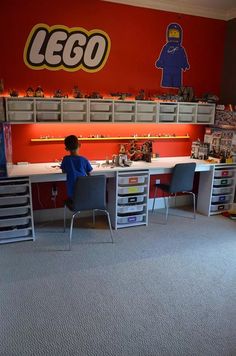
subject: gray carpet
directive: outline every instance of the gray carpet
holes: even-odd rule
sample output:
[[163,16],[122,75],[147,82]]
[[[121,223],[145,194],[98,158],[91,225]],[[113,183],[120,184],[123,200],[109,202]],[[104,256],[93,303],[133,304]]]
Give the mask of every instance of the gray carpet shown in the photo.
[[161,221],[161,216],[151,214],[149,226],[119,230],[114,234],[115,244],[109,243],[109,233],[102,220],[96,229],[89,228],[90,222],[85,220],[75,231],[72,252],[63,251],[66,239],[59,224],[40,226],[36,229],[38,238],[35,243],[25,242],[0,246],[0,277],[1,281],[0,296],[0,356],[36,355],[123,356],[194,355],[199,356],[236,355],[236,222],[220,216],[206,217],[198,215],[196,222],[189,218],[170,216],[168,225],[157,224]]

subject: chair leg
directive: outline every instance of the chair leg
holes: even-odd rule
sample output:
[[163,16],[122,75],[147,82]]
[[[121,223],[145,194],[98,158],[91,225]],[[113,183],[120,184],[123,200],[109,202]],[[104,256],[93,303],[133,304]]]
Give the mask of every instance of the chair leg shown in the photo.
[[196,219],[196,194],[192,192],[188,191],[190,192],[185,192],[185,191],[182,193],[191,194],[192,195],[193,201],[193,218]]
[[155,204],[157,192],[157,186],[155,186],[154,196],[152,210],[152,214],[154,211]]
[[164,198],[165,204],[165,213],[166,211],[165,218],[167,224],[169,209],[169,196],[165,196]]
[[93,225],[95,225],[95,210],[93,210],[92,213],[93,221]]
[[69,250],[71,250],[72,235],[73,229],[73,225],[75,216],[79,214],[79,212],[77,212],[73,214],[71,220],[70,228],[69,237]]
[[108,211],[104,209],[105,210],[101,209],[94,209],[94,211],[101,211],[105,213],[107,217],[108,223],[109,226],[111,239],[112,243],[114,242],[113,239],[113,234],[111,225],[110,216],[109,212]]

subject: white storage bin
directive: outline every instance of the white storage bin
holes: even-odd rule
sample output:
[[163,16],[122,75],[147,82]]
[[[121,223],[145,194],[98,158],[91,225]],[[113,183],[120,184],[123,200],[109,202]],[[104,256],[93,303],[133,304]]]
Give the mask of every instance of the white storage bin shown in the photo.
[[213,185],[216,186],[232,185],[233,183],[233,179],[231,178],[217,178],[219,179],[214,179],[213,181]]
[[117,114],[117,112],[114,116],[115,121],[134,121],[134,116],[133,114],[125,113],[121,113]]
[[117,213],[120,214],[134,213],[138,212],[142,212],[144,209],[144,205],[140,204],[142,205],[134,205],[118,206],[117,209]]
[[174,114],[164,114],[166,115],[160,114],[159,117],[159,121],[162,122],[175,122],[176,120],[176,115]]
[[42,111],[56,111],[60,110],[60,102],[56,101],[37,101],[36,104],[36,109]]
[[214,177],[232,177],[234,176],[234,172],[233,170],[229,170],[225,169],[227,170],[215,170],[214,175]]
[[90,102],[90,111],[110,111],[112,105],[113,104],[109,103]]
[[21,194],[25,193],[25,195],[28,191],[28,186],[27,184],[19,185],[12,185],[8,184],[10,185],[1,185],[0,188],[0,194],[2,195],[17,194]]
[[41,113],[37,113],[36,117],[37,119],[37,121],[59,121],[60,119],[60,115],[59,113],[49,112],[43,113],[43,112]]
[[107,113],[103,112],[105,113],[91,113],[90,116],[90,121],[111,121],[111,114]]
[[121,217],[117,217],[117,223],[120,224],[131,224],[144,221],[144,215],[130,215],[132,216]]
[[145,199],[145,196],[143,195],[139,195],[141,196],[134,196],[122,197],[118,197],[118,204],[126,204],[139,203],[143,203]]
[[29,207],[25,206],[26,207],[16,207],[0,209],[0,217],[3,217],[16,215],[20,216],[18,215],[25,215],[29,213]]
[[210,211],[213,212],[223,211],[231,209],[230,208],[230,204],[217,204],[215,205],[211,205],[211,207]]
[[17,228],[17,226],[28,225],[30,222],[30,218],[26,217],[28,218],[13,218],[5,219],[1,220],[0,218],[0,227],[12,227],[16,226]]
[[120,112],[132,112],[134,110],[135,104],[133,103],[116,103],[115,106],[115,111]]
[[160,113],[175,113],[177,109],[177,105],[165,104],[160,104]]
[[144,184],[145,182],[145,177],[143,176],[131,176],[129,177],[119,177],[118,180],[118,184],[121,185],[129,185],[140,184]]
[[137,114],[137,121],[140,122],[155,122],[156,120],[156,115],[154,114],[145,113],[141,114]]
[[118,194],[121,195],[126,195],[133,194],[144,193],[145,187],[143,186],[131,186],[129,187],[118,187]]
[[202,114],[198,114],[197,117],[197,122],[206,123],[210,123],[212,120],[212,116]]
[[225,203],[229,202],[232,198],[232,196],[230,195],[216,195],[214,196],[213,194],[211,201],[213,203]]
[[9,121],[33,121],[34,117],[33,112],[8,112],[8,117]]
[[147,113],[154,113],[156,108],[156,105],[154,104],[138,104],[137,107],[138,112]]
[[213,112],[213,108],[215,107],[208,105],[198,105],[198,114],[210,114]]
[[13,111],[17,110],[24,111],[28,111],[33,110],[33,101],[25,100],[8,100],[8,110],[11,111],[11,110]]
[[78,102],[73,101],[71,102],[64,102],[63,105],[63,110],[66,111],[86,111],[86,102]]
[[194,122],[194,115],[186,114],[179,114],[178,119],[179,122]]
[[219,188],[213,187],[213,191],[211,192],[215,195],[222,194],[232,194],[233,192],[233,187],[225,187]]
[[63,115],[63,120],[66,121],[86,121],[86,114],[82,112],[64,112]]
[[0,240],[3,239],[8,239],[12,238],[32,236],[32,230],[30,228],[20,229],[15,228],[15,229],[4,231],[0,231]]
[[192,114],[196,111],[195,110],[196,107],[192,105],[184,105],[180,104],[179,107],[179,113],[188,114]]
[[13,206],[20,205],[25,205],[29,203],[29,197],[25,196],[9,196],[7,197],[0,197],[0,206],[8,206],[15,205]]

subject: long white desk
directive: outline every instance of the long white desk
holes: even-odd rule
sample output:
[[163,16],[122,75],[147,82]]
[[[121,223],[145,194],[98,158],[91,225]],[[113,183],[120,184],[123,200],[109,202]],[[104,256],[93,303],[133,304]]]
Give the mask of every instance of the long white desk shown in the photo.
[[[148,170],[152,174],[161,174],[170,173],[176,163],[196,162],[196,171],[199,172],[205,171],[209,171],[214,168],[214,164],[210,164],[204,161],[192,159],[186,156],[181,157],[169,157],[157,158],[153,159],[151,163],[149,163],[142,161],[133,162],[130,167],[116,167],[112,168],[104,164],[104,161],[98,161],[94,164],[92,164],[93,168],[93,174],[104,174],[110,177],[114,176],[116,172],[127,171]],[[29,176],[32,183],[42,182],[65,181],[66,179],[66,174],[63,174],[60,169],[58,163],[53,162],[49,163],[35,163],[24,165],[14,165],[10,167],[8,175],[11,177]]]

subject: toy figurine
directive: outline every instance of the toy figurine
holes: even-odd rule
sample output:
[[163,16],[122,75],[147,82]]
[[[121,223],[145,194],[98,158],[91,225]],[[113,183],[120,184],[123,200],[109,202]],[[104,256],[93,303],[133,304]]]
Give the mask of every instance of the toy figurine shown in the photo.
[[54,93],[54,96],[52,97],[56,98],[60,98],[64,97],[63,93],[61,89],[57,89]]
[[83,98],[84,96],[78,87],[79,86],[74,86],[73,91],[73,97],[76,98]]
[[97,99],[101,99],[104,97],[98,92],[93,92],[89,95],[84,96],[87,98]]
[[3,79],[0,79],[0,94],[2,94],[4,90],[4,83]]
[[150,141],[146,141],[148,142],[143,143],[142,147],[141,151],[142,149],[142,155],[143,153],[142,160],[143,160],[147,162],[151,162],[152,150],[152,142]]
[[42,88],[40,87],[42,86],[38,86],[35,91],[35,97],[44,97],[44,93]]
[[146,98],[144,89],[141,89],[137,95],[136,97],[135,95],[135,99],[138,100],[145,100],[145,98]]
[[28,89],[26,91],[26,97],[33,97],[34,95],[34,89],[32,87],[28,87]]
[[112,92],[114,93],[110,93],[112,97],[113,96],[118,97],[118,100],[125,100],[127,96],[128,97],[132,95],[131,94],[126,92]]
[[17,90],[13,89],[10,89],[9,94],[11,97],[18,97],[19,94]]

